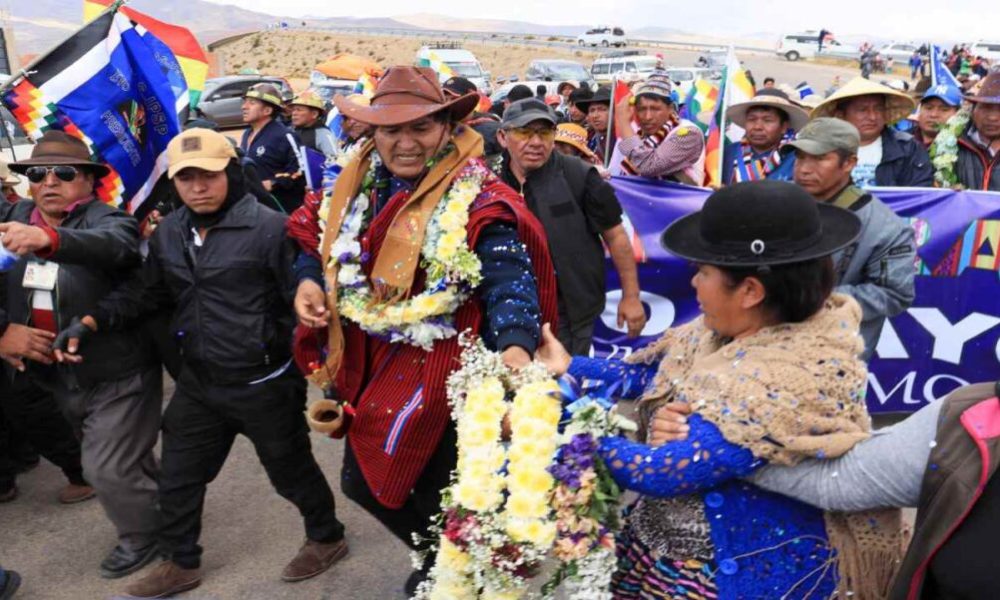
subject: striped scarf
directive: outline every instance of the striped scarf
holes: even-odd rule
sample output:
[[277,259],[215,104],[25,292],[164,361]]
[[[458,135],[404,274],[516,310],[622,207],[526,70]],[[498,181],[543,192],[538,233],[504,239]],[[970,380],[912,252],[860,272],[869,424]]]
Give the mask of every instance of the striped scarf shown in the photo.
[[[642,137],[643,144],[652,149],[656,148],[667,138],[670,133],[679,123],[679,116],[673,115],[663,126],[651,135]],[[629,175],[638,176],[639,172],[629,159],[625,158],[621,164],[623,173]]]
[[745,139],[740,143],[740,156],[735,159],[731,183],[764,180],[782,164],[782,155],[781,151],[785,144],[794,139],[795,133],[789,130],[780,141],[777,147],[769,154],[762,156],[755,154],[752,147]]

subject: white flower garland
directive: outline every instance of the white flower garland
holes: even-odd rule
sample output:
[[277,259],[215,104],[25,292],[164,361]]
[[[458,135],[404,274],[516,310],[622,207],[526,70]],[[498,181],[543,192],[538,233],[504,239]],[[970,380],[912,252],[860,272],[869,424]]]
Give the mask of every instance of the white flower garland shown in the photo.
[[[428,224],[421,251],[421,264],[426,274],[425,291],[397,303],[374,303],[371,285],[364,271],[360,235],[367,226],[370,188],[380,162],[377,153],[373,153],[370,167],[358,196],[345,207],[346,214],[338,236],[331,246],[330,260],[339,264],[338,279],[338,308],[341,316],[357,324],[367,333],[388,338],[392,342],[408,343],[430,351],[435,341],[453,337],[456,333],[452,316],[481,281],[481,264],[477,256],[469,247],[466,227],[471,206],[481,192],[483,183],[489,173],[484,167],[474,167],[454,181],[434,211]],[[327,193],[319,212],[320,221],[325,222],[329,214],[331,193]]]
[[950,118],[941,129],[932,144],[930,150],[931,161],[935,171],[935,182],[939,187],[952,188],[960,184],[959,179],[954,169],[958,159],[958,140],[963,135],[971,117],[971,109],[963,108]]

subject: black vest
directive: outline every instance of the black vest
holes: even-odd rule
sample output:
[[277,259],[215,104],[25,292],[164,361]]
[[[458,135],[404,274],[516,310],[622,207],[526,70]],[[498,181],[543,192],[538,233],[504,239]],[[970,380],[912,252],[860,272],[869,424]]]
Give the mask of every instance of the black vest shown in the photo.
[[[539,169],[529,174],[521,191],[530,209],[543,225],[547,236],[550,253],[556,271],[560,311],[573,325],[591,321],[603,312],[605,304],[605,256],[599,233],[593,230],[584,211],[584,197],[588,172],[594,167],[574,157],[567,157],[554,150],[549,160]],[[504,177],[517,190],[519,185],[508,169]]]

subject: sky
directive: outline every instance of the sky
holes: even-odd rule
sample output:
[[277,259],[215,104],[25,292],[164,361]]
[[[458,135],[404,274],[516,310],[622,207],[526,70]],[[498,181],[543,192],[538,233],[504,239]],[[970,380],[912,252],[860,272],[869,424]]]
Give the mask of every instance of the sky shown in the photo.
[[388,17],[418,12],[446,15],[462,18],[487,18],[525,21],[550,25],[580,24],[591,25],[612,24],[630,28],[658,26],[702,34],[724,36],[762,32],[787,32],[825,28],[839,35],[871,35],[903,41],[930,39],[974,41],[980,38],[1000,38],[997,26],[1000,10],[995,0],[837,0],[829,3],[801,0],[716,0],[710,3],[679,0],[536,0],[471,1],[462,3],[449,0],[382,0],[366,3],[360,12],[345,16],[345,3],[323,0],[209,0],[217,3],[238,5],[244,8],[291,17],[318,16]]

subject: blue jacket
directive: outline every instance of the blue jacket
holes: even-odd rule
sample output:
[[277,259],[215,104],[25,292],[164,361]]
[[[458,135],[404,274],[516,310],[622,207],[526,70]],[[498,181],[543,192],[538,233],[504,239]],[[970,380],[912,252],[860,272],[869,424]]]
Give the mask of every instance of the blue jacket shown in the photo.
[[934,170],[927,151],[912,135],[886,127],[883,131],[881,136],[883,148],[882,160],[876,170],[876,185],[882,187],[933,187],[934,179]]
[[[820,510],[785,496],[765,491],[742,479],[765,464],[747,449],[728,442],[714,424],[695,414],[688,421],[691,428],[687,440],[669,443],[656,448],[619,437],[602,438],[599,452],[619,485],[647,496],[659,498],[692,495],[700,499],[713,548],[714,558],[710,566],[719,599],[756,598],[828,598],[835,591],[838,577],[836,565],[825,568],[834,555],[827,538],[824,515]],[[597,394],[611,385],[621,386],[615,394],[624,399],[637,399],[653,379],[658,368],[654,365],[630,365],[615,361],[574,357],[569,372],[586,386],[596,386]],[[672,556],[661,560],[683,560],[690,557]]]

